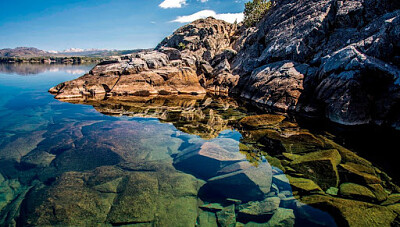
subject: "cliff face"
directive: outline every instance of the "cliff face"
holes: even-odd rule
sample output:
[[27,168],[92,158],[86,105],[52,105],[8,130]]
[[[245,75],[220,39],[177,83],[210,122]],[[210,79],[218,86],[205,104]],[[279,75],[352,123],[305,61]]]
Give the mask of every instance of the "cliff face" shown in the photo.
[[236,91],[240,96],[271,107],[283,110],[290,110],[310,114],[321,114],[336,122],[347,124],[381,123],[399,127],[400,83],[400,14],[398,1],[382,1],[364,0],[342,1],[323,0],[319,1],[307,0],[299,1],[281,0],[263,19],[256,27],[246,30],[239,41],[235,43],[238,53],[232,63],[232,70],[241,76]]
[[50,90],[57,94],[56,98],[96,98],[94,94],[117,95],[151,95],[203,93],[207,91],[223,95],[233,94],[276,110],[296,112],[309,115],[322,115],[335,122],[350,125],[372,123],[383,124],[398,128],[400,125],[400,2],[393,0],[354,0],[350,1],[326,0],[279,0],[256,27],[250,28],[242,27],[211,18],[198,20],[179,29],[161,42],[153,52],[146,52],[128,56],[123,61],[103,63],[92,70],[90,74],[73,81],[56,86]]

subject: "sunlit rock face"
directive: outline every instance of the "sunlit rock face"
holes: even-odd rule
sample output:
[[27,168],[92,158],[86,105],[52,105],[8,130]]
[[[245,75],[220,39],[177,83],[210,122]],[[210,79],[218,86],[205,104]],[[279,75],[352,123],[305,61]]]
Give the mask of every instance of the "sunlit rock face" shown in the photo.
[[160,95],[183,94],[204,94],[205,90],[200,84],[195,71],[187,65],[179,67],[172,66],[168,59],[167,55],[159,52],[151,52],[147,53],[140,53],[129,60],[103,62],[96,66],[87,74],[77,79],[62,83],[50,89],[50,92],[55,94],[57,99],[78,99],[86,97],[101,97],[113,95],[114,96],[143,96]]
[[208,61],[212,60],[217,54],[230,47],[231,42],[230,37],[236,32],[237,26],[224,21],[215,19],[210,17],[210,18],[198,20],[190,24],[184,26],[175,31],[171,36],[165,38],[155,49],[161,49],[165,47],[179,48],[180,43],[184,45],[182,49],[192,53],[198,58]]

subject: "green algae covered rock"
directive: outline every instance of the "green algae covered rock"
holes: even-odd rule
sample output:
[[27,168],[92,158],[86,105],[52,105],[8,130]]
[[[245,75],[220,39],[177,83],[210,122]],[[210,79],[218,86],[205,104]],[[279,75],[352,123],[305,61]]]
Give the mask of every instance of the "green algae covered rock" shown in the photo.
[[224,208],[221,204],[217,203],[211,203],[207,204],[204,204],[199,207],[203,210],[205,210],[215,212],[222,210]]
[[289,209],[282,208],[278,208],[271,218],[266,224],[265,226],[268,227],[289,227],[294,226],[295,222],[295,216],[293,210]]
[[372,191],[368,189],[368,188],[361,185],[356,184],[352,183],[343,183],[340,185],[339,192],[341,196],[342,194],[342,196],[354,199],[366,200],[368,201],[375,200],[376,198]]
[[298,157],[291,162],[291,166],[306,176],[306,177],[311,179],[319,185],[322,189],[326,190],[331,187],[337,187],[339,182],[339,175],[337,169],[337,165],[339,165],[341,161],[341,157],[339,153],[336,149],[327,150],[314,152],[303,155]]
[[20,194],[23,189],[23,186],[21,186],[20,182],[14,179],[10,180],[6,180],[0,173],[0,211],[1,211],[16,198]]
[[48,167],[51,163],[56,157],[56,155],[48,153],[49,152],[42,151],[38,150],[40,151],[33,151],[31,152],[27,155],[23,157],[22,156],[21,163],[22,163],[38,167]]
[[322,210],[328,211],[333,215],[338,226],[369,226],[390,227],[396,220],[398,214],[391,209],[387,207],[373,204],[365,202],[322,195],[312,195],[308,196],[301,197],[301,202],[302,202]]
[[237,227],[290,227],[294,226],[295,222],[295,218],[294,211],[291,209],[281,208],[277,208],[277,209],[273,215],[269,219],[269,221],[267,217],[268,222],[261,222],[261,223],[250,221],[245,224],[238,222],[236,226]]
[[196,224],[198,205],[197,192],[203,183],[190,175],[178,172],[169,164],[157,162],[148,162],[140,164],[121,165],[122,168],[108,166],[100,167],[92,171],[80,173],[76,172],[68,172],[64,174],[54,183],[49,187],[33,190],[32,194],[26,203],[25,209],[28,218],[25,224],[30,225],[73,225],[77,226],[90,225],[119,225],[129,223],[141,223],[159,226],[173,226],[179,223],[185,226],[192,226]]
[[289,175],[287,175],[287,177],[290,183],[294,190],[297,190],[304,193],[323,193],[322,189],[313,181],[309,179],[293,177]]
[[323,140],[311,133],[306,130],[288,130],[274,129],[276,130],[268,129],[260,130],[254,130],[249,132],[252,137],[256,138],[259,143],[264,146],[266,151],[270,154],[280,155],[284,153],[302,154],[324,149],[325,148],[325,144]]
[[339,189],[335,187],[330,187],[330,188],[326,190],[326,193],[330,195],[336,195],[334,196],[338,195]]
[[372,192],[375,196],[377,200],[377,201],[381,202],[386,200],[388,197],[388,193],[383,187],[381,184],[369,184],[368,187]]
[[277,197],[269,197],[261,201],[252,201],[246,204],[241,205],[239,208],[239,214],[241,215],[250,216],[254,216],[254,217],[258,216],[262,216],[275,213],[275,212],[278,208],[280,204],[280,199]]
[[235,209],[235,205],[231,205],[216,213],[219,226],[230,227],[235,227],[236,223],[236,216]]
[[200,211],[199,216],[198,215],[196,226],[201,227],[214,227],[218,225],[217,222],[216,214],[212,212],[204,211]]
[[389,205],[397,203],[400,203],[400,194],[396,193],[397,194],[392,194],[388,196],[387,200],[382,203],[381,205]]
[[363,165],[359,165],[344,163],[346,164],[340,164],[338,168],[339,173],[340,175],[340,179],[345,182],[354,182],[362,184],[380,184],[382,181],[379,177],[374,174],[363,172],[365,169]]
[[286,117],[281,115],[263,114],[265,115],[258,115],[245,117],[239,121],[239,124],[247,128],[264,128],[270,126],[275,126],[283,121]]

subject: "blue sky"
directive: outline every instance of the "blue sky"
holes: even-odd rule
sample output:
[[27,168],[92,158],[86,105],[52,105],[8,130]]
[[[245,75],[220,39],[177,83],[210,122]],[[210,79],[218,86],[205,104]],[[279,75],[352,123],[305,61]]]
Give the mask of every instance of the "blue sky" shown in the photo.
[[84,1],[72,0],[16,0],[10,1],[0,0],[0,48],[13,48],[21,46],[35,47],[45,50],[62,50],[70,48],[80,48],[87,49],[91,48],[108,49],[130,49],[155,47],[165,36],[169,35],[176,29],[189,21],[201,16],[214,15],[214,17],[230,20],[241,17],[239,13],[243,12],[245,0],[88,0]]

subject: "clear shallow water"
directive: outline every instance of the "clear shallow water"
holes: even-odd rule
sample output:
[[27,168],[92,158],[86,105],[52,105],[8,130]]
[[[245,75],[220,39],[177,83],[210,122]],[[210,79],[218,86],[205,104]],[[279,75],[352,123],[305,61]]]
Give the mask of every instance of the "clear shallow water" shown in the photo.
[[280,115],[260,115],[244,104],[233,99],[213,97],[147,97],[109,98],[105,100],[75,100],[75,104],[60,102],[47,92],[49,88],[61,82],[73,79],[91,69],[90,65],[65,66],[49,65],[45,67],[34,65],[32,70],[28,65],[0,66],[0,82],[0,225],[74,225],[203,226],[289,226],[384,225],[397,224],[399,208],[399,189],[385,173],[378,169],[370,162],[334,142],[335,136],[320,131],[317,135]]

